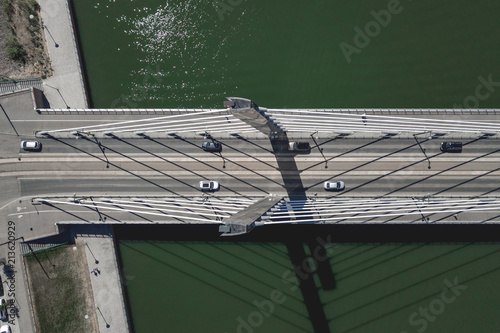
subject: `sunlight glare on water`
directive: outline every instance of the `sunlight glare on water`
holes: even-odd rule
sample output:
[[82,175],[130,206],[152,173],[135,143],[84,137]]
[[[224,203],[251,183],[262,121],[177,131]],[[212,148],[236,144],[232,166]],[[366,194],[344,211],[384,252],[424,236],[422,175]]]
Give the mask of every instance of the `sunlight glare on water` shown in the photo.
[[[262,0],[227,2],[228,10],[222,13],[218,9],[219,1],[144,0],[140,1],[98,2],[78,1],[74,3],[92,102],[95,107],[151,107],[156,108],[195,107],[220,107],[225,96],[241,96],[253,99],[260,105],[270,107],[343,108],[347,107],[448,108],[461,104],[474,94],[480,77],[492,77],[493,82],[500,82],[498,59],[500,22],[495,15],[500,9],[500,2],[496,1],[479,4],[462,0],[458,1],[444,0],[437,7],[433,2],[402,0],[400,13],[391,16],[389,25],[380,27],[377,34],[360,46],[356,31],[377,23],[372,14],[386,10],[388,1],[372,0],[359,3],[332,1],[307,2],[296,0],[271,2]],[[497,107],[500,103],[500,90],[495,86],[487,98],[482,98],[477,106],[485,108]],[[339,46],[343,43],[355,45],[358,39],[358,50],[347,58]]]
[[[212,96],[205,93],[212,87],[223,87],[225,76],[228,70],[227,62],[228,56],[227,50],[231,37],[239,30],[238,26],[247,23],[244,19],[249,16],[243,14],[229,26],[225,25],[222,29],[214,19],[214,12],[208,12],[205,5],[202,9],[199,1],[168,1],[157,6],[134,8],[132,13],[123,14],[116,19],[117,25],[129,38],[130,42],[128,46],[137,50],[139,55],[137,62],[140,68],[131,68],[129,82],[125,87],[132,103],[139,103],[145,100],[154,100],[178,104],[195,99],[206,99]],[[224,90],[222,94],[228,93]]]

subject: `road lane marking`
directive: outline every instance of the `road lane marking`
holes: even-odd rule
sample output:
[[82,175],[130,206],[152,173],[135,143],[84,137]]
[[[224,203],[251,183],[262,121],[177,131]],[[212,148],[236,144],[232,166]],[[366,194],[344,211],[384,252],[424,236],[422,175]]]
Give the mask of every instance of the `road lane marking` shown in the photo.
[[[175,177],[182,177],[195,178],[198,176],[191,171],[132,171],[128,172],[124,171],[59,171],[13,171],[0,173],[0,177],[17,177],[21,180],[30,179],[34,180],[42,178],[46,179],[77,178],[82,178],[83,175],[85,179],[92,178],[107,178],[111,179],[120,176],[158,176],[154,178],[162,178],[169,179]],[[500,176],[500,171],[455,171],[401,171],[386,170],[382,171],[337,171],[330,173],[325,173],[325,171],[307,171],[299,173],[301,178],[318,177],[334,177],[341,172],[343,177],[359,176],[364,177],[387,175],[396,176],[429,176],[438,175],[441,177],[449,177],[464,176],[468,177],[484,175],[485,174],[490,177],[495,177]],[[272,176],[281,177],[283,175],[296,175],[295,171],[286,171],[282,172],[276,171],[262,171],[258,172],[244,171],[233,171],[229,172],[223,171],[196,171],[199,175],[206,176],[228,177],[245,175],[248,178],[260,178],[263,176]],[[166,172],[169,175],[165,176]]]
[[[170,155],[160,155],[149,157],[141,157],[145,154],[128,154],[129,157],[117,157],[120,155],[105,153],[110,162],[132,162],[136,161],[145,162],[179,162],[195,162],[197,163],[222,162],[222,157],[211,157],[199,156],[192,154],[188,157],[174,157]],[[34,154],[20,154],[22,163],[51,163],[70,160],[73,162],[95,162],[97,158],[102,159],[105,157],[99,152],[93,152],[94,156],[85,157],[80,154],[73,155],[71,154],[61,154],[60,156],[40,157],[30,157]],[[391,162],[426,162],[425,158],[421,156],[408,156],[380,158],[374,156],[372,157],[349,157],[327,158],[329,163],[348,162],[374,162],[378,163]],[[472,156],[458,158],[442,157],[437,157],[431,158],[431,162],[447,162],[451,163],[470,162],[469,158],[477,158],[472,162],[491,162],[498,163],[500,159],[491,157],[478,158]],[[222,155],[227,162],[236,162],[240,163],[247,162],[277,162],[276,157],[237,157]],[[295,161],[295,163],[318,162],[326,161],[321,157],[316,157],[304,159],[298,159],[291,157],[280,159],[284,160]],[[19,163],[18,158],[7,158],[5,159],[0,159],[0,164]]]

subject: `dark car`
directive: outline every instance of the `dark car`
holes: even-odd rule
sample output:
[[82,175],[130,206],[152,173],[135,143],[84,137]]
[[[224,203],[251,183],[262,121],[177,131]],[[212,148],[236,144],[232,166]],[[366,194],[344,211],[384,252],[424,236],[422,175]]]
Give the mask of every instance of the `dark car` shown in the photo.
[[221,152],[222,148],[222,144],[218,142],[203,142],[202,144],[202,148],[204,151],[215,152]]
[[440,146],[440,150],[444,152],[461,152],[462,150],[462,143],[460,142],[442,142]]
[[309,152],[311,149],[309,142],[290,142],[289,144],[289,148],[287,148],[291,151],[302,152]]

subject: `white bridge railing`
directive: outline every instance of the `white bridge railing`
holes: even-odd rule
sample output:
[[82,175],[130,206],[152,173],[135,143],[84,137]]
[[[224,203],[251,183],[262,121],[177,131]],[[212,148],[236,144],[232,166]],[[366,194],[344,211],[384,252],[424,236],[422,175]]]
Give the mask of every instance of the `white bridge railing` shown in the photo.
[[[400,133],[420,133],[427,132],[439,135],[444,135],[448,133],[473,133],[493,136],[500,133],[500,120],[490,118],[481,120],[482,115],[493,115],[497,113],[498,109],[484,109],[466,110],[472,114],[476,113],[478,117],[473,120],[460,120],[460,116],[453,119],[442,119],[432,116],[438,114],[449,114],[453,109],[270,109],[260,108],[259,110],[284,132],[293,133],[341,133],[345,135],[358,132],[367,133],[383,133],[391,135],[396,135]],[[257,129],[232,114],[239,111],[227,109],[115,109],[60,109],[61,112],[74,112],[78,114],[85,112],[99,113],[106,112],[126,112],[152,115],[150,117],[114,122],[107,122],[94,125],[37,131],[38,135],[78,135],[82,134],[108,136],[159,134],[172,135],[190,133],[220,133],[233,134],[258,133]],[[410,117],[406,116],[410,110],[420,111],[420,116]],[[57,112],[57,109],[39,109],[40,112]],[[158,113],[165,114],[158,117]],[[406,113],[401,115],[402,110]]]
[[[453,216],[458,221],[458,214],[465,213],[484,213],[489,211],[500,212],[500,200],[496,198],[469,198],[447,199],[430,198],[421,200],[412,199],[368,199],[364,200],[358,199],[347,200],[335,199],[312,199],[296,201],[285,201],[279,203],[262,217],[262,221],[265,225],[270,224],[305,223],[364,223],[368,222],[375,223],[387,223],[389,218],[395,218],[408,217],[405,221],[414,219],[429,222],[428,215],[442,214]],[[484,217],[478,217],[477,221],[484,221]],[[447,223],[455,220],[447,218]]]

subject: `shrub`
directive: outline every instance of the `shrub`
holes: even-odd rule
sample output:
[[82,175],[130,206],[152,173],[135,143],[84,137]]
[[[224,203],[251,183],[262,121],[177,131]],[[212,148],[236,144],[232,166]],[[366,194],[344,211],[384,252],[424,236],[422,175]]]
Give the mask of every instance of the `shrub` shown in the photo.
[[31,7],[36,11],[39,11],[40,10],[40,6],[38,2],[36,1],[38,0],[30,0],[29,2]]
[[26,52],[22,47],[22,46],[18,44],[14,47],[8,47],[7,50],[8,57],[11,59],[19,61],[23,63],[27,62],[26,61]]
[[5,13],[6,13],[9,20],[10,22],[11,17],[10,17],[13,12],[14,12],[14,8],[12,0],[3,0],[2,3]]

